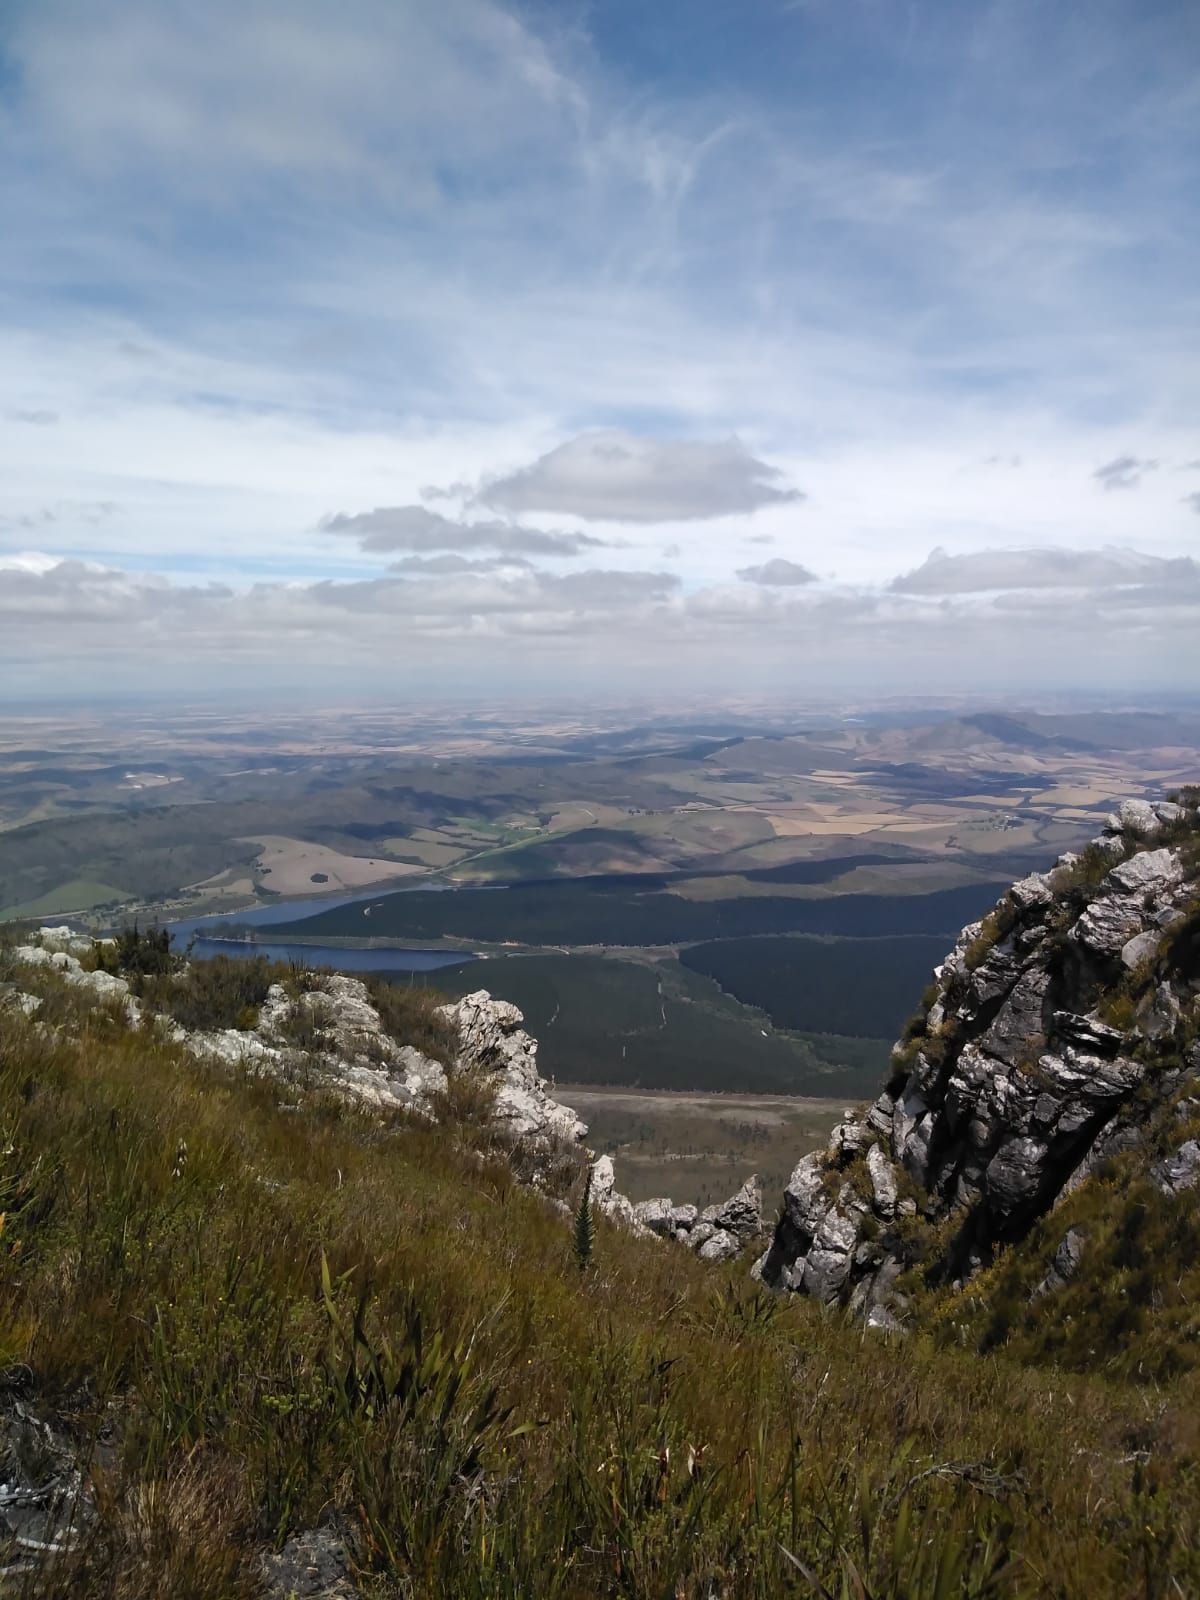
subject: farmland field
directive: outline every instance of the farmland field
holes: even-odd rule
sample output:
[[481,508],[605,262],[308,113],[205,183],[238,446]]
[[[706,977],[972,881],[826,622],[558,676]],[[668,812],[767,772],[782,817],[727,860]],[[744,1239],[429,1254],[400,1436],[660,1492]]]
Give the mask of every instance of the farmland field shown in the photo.
[[565,1080],[667,1091],[857,1097],[875,1088],[897,1029],[950,940],[1012,881],[1089,839],[1118,798],[1159,795],[1196,777],[1200,714],[1141,710],[1115,715],[914,707],[833,710],[745,704],[668,712],[623,707],[292,709],[239,713],[179,709],[167,720],[147,707],[84,717],[37,709],[0,722],[0,918],[60,918],[92,929],[156,919],[186,923],[209,913],[250,916],[265,938],[312,947],[347,971],[399,944],[462,958],[438,977],[443,986],[486,987],[520,1005],[539,1040],[545,1069]]

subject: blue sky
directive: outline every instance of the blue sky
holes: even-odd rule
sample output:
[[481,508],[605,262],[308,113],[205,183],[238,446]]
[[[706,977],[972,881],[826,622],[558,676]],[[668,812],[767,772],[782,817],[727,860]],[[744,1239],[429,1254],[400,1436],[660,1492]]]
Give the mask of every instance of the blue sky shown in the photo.
[[599,692],[650,683],[759,692],[1105,687],[1135,692],[1187,687],[1200,665],[1200,224],[1200,13],[1194,5],[1040,0],[690,0],[418,4],[403,0],[8,0],[0,30],[0,663],[10,695],[136,684],[165,652],[164,687],[219,689],[245,675],[416,692],[427,684]]

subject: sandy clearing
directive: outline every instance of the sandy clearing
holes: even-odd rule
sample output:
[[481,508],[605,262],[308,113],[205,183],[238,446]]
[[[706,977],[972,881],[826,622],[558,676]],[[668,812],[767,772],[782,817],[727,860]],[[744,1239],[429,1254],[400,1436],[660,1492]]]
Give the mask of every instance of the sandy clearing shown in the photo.
[[[270,875],[264,886],[281,895],[298,895],[312,892],[315,886],[324,892],[364,888],[389,880],[422,873],[425,869],[411,864],[348,855],[315,843],[282,836],[261,836],[238,841],[259,845],[258,867]],[[324,875],[325,881],[314,885],[313,876]]]

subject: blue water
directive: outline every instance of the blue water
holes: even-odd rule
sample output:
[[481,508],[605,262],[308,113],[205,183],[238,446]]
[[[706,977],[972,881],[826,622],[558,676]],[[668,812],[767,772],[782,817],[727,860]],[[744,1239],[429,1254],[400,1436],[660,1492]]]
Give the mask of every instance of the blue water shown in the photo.
[[269,960],[294,961],[310,967],[327,967],[346,972],[383,971],[424,972],[477,959],[473,952],[420,949],[380,948],[351,950],[337,946],[264,940],[243,943],[233,936],[244,927],[264,928],[356,902],[366,903],[377,896],[349,894],[268,903],[237,912],[183,920],[168,924],[177,949],[183,949],[194,936],[193,954],[201,959],[223,954],[235,957],[266,956]]
[[[309,967],[329,967],[335,970],[354,973],[370,971],[426,972],[476,959],[472,951],[448,952],[444,951],[379,948],[353,950],[332,946],[264,941],[242,942],[200,938],[192,945],[192,954],[199,959],[220,955],[239,957],[265,956],[272,961],[294,961]],[[181,948],[188,943],[185,937],[179,944]]]
[[357,893],[305,899],[269,902],[236,912],[209,915],[168,924],[177,944],[185,943],[195,933],[201,936],[211,933],[219,937],[222,929],[250,927],[268,927],[276,923],[289,921],[370,898]]

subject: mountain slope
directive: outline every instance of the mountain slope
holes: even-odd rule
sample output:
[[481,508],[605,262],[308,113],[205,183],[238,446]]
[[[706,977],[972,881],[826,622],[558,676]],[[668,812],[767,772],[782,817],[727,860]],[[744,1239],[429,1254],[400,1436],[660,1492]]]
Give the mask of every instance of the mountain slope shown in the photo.
[[[1180,805],[1128,802],[1084,853],[1016,884],[985,919],[965,929],[893,1055],[893,1077],[863,1118],[837,1129],[830,1150],[805,1158],[794,1171],[770,1251],[760,1265],[764,1282],[851,1306],[879,1325],[927,1318],[990,1347],[1015,1334],[1030,1348],[1072,1348],[1147,1367],[1147,1350],[1132,1345],[1154,1318],[1177,1327],[1148,1365],[1193,1365],[1194,1318],[1169,1314],[1200,1290],[1200,1238],[1189,1193],[1200,1171],[1200,829],[1194,792]],[[1035,1325],[1061,1317],[1063,1286],[1075,1278],[1109,1286],[1094,1298],[1080,1339],[1038,1337]],[[1172,1246],[1128,1275],[1136,1235]],[[1148,1295],[1150,1313],[1131,1315],[1121,1301]]]
[[[332,1095],[327,1065],[351,1040],[266,1075],[230,1050],[201,1054],[140,1014],[134,1026],[121,980],[70,982],[68,964],[18,965],[0,953],[0,1151],[0,1442],[8,1579],[29,1594],[87,1600],[420,1596],[765,1600],[830,1591],[894,1597],[1067,1595],[1193,1592],[1200,1577],[1200,1489],[1191,1475],[1187,1383],[1147,1408],[1141,1391],[883,1336],[863,1341],[806,1301],[766,1295],[747,1280],[744,1260],[713,1268],[683,1249],[600,1222],[586,1271],[572,1257],[570,1224],[547,1196],[517,1181],[510,1145],[467,1080],[445,1099],[439,1118]],[[386,1017],[395,1050],[430,1049],[427,1025]],[[172,1004],[196,1003],[192,981]]]

